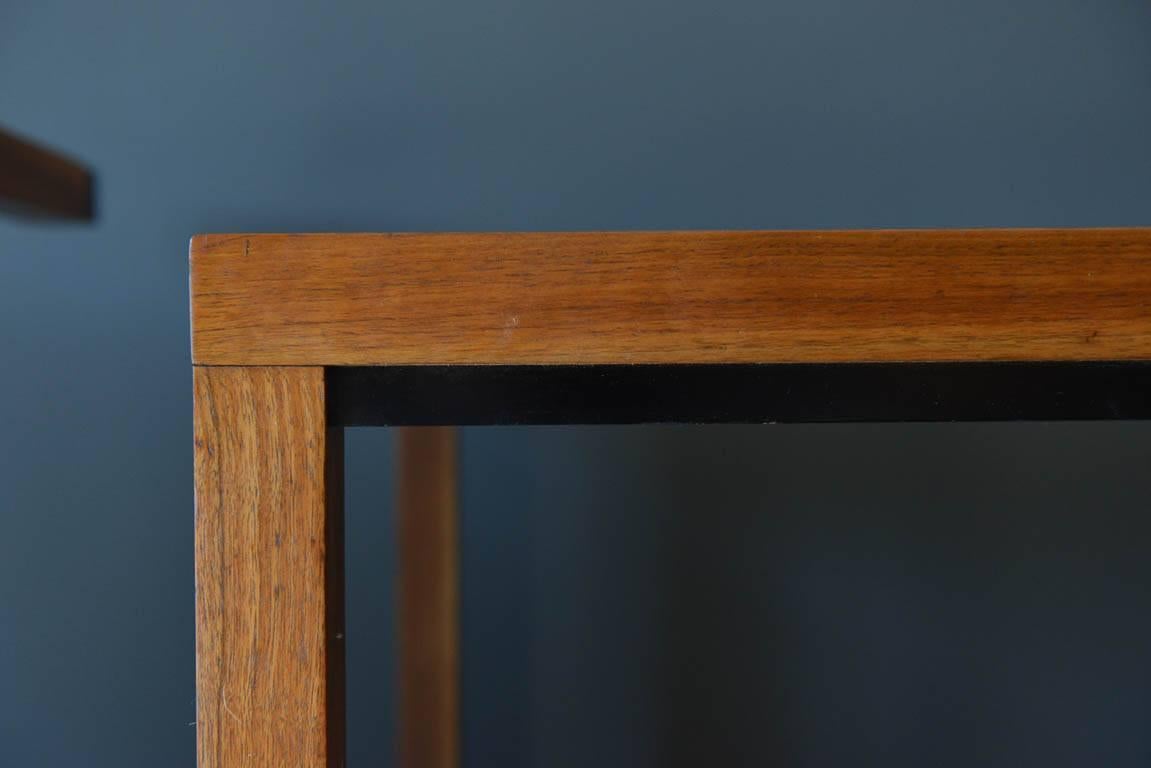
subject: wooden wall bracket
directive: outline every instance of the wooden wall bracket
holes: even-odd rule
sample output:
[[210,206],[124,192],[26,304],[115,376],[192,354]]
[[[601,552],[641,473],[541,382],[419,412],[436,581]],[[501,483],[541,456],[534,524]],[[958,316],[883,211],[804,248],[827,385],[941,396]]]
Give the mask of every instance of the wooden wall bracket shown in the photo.
[[90,171],[71,159],[0,128],[0,210],[17,215],[39,218],[53,218],[84,221],[93,220],[95,213],[94,179]]

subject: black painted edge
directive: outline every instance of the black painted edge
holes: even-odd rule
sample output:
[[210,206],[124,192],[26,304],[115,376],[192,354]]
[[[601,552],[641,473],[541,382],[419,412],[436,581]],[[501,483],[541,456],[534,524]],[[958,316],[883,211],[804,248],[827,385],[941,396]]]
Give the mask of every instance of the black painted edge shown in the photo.
[[1151,419],[1151,362],[1114,362],[870,363],[830,364],[536,366],[421,366],[333,367],[328,369],[330,419],[343,426],[698,423],[784,423],[1130,420]]

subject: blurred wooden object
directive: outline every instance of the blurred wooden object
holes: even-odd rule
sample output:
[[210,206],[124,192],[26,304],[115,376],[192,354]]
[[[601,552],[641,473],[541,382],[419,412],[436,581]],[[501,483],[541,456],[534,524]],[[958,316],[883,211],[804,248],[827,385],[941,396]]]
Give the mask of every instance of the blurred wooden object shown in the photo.
[[455,768],[459,763],[459,588],[457,496],[457,430],[447,427],[409,427],[398,430],[397,488],[398,596],[400,732],[399,737],[400,765],[427,768]]
[[28,141],[0,128],[0,211],[23,216],[88,221],[94,217],[93,177],[88,169],[63,155]]

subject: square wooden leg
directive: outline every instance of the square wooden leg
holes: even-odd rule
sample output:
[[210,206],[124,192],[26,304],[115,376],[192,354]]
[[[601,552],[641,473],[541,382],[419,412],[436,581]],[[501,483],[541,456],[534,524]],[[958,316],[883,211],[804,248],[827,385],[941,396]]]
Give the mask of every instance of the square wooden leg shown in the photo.
[[457,493],[457,430],[439,427],[402,428],[398,433],[398,597],[400,708],[400,765],[409,768],[456,768],[459,764],[459,588]]
[[195,367],[194,376],[195,407],[197,692],[198,760],[199,768],[328,768],[344,765],[343,523],[342,519],[343,431],[327,424],[324,368],[317,367]]

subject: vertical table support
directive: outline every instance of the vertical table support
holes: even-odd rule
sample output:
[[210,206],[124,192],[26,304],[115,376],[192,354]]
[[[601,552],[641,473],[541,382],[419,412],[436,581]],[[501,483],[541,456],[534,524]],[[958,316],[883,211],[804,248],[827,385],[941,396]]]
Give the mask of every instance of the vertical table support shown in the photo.
[[198,763],[201,768],[328,768],[344,766],[343,465],[343,431],[327,424],[325,374],[322,367],[198,367],[194,368],[196,508],[196,614]]
[[398,597],[400,708],[400,764],[406,768],[456,768],[459,764],[459,582],[457,492],[457,434],[454,428],[424,427],[398,429],[397,528],[399,568]]

